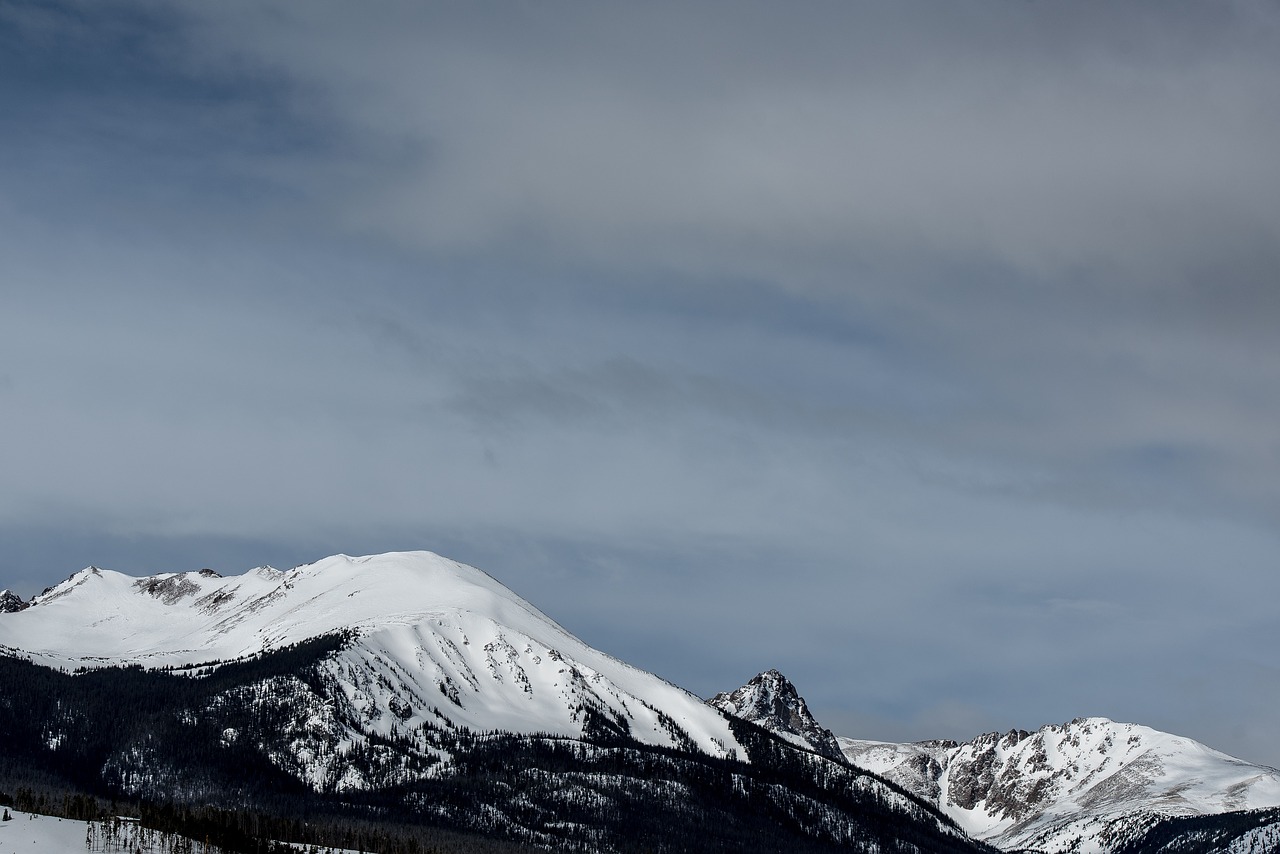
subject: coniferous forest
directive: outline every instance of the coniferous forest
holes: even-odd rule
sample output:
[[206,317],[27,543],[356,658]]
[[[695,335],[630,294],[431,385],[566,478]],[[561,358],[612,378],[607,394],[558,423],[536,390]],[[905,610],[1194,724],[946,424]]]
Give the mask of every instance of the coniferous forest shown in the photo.
[[0,791],[19,809],[86,819],[122,814],[138,816],[143,827],[209,841],[230,852],[270,852],[272,840],[384,852],[559,850],[639,852],[752,851],[826,852],[852,850],[966,852],[987,851],[944,823],[904,821],[904,809],[932,812],[905,793],[870,784],[865,773],[792,747],[750,723],[734,721],[735,736],[750,753],[749,763],[639,744],[607,717],[585,708],[587,739],[462,731],[443,720],[350,746],[341,761],[375,784],[354,788],[308,779],[288,757],[298,752],[287,743],[328,687],[316,661],[340,648],[346,639],[335,635],[202,671],[200,676],[130,667],[67,673],[11,658],[0,658],[0,739],[7,747],[0,759]]
[[[87,851],[278,854],[298,845],[398,854],[546,851],[617,852],[816,852],[861,851],[977,854],[996,850],[975,842],[913,796],[851,766],[800,749],[748,722],[730,718],[734,736],[749,754],[743,760],[712,757],[692,749],[659,748],[634,741],[621,723],[597,709],[582,707],[586,737],[469,732],[443,718],[381,736],[365,727],[363,743],[332,744],[328,730],[301,741],[319,706],[335,696],[320,660],[342,648],[348,638],[334,634],[247,659],[180,672],[126,667],[66,672],[0,656],[0,807],[89,821]],[[1233,840],[1280,819],[1280,809],[1153,821],[1130,838],[1116,841],[1116,854],[1189,854],[1221,850]],[[364,783],[353,787],[332,776],[312,777],[297,757],[329,751],[330,765]],[[355,730],[362,725],[352,710],[335,709],[339,721]]]

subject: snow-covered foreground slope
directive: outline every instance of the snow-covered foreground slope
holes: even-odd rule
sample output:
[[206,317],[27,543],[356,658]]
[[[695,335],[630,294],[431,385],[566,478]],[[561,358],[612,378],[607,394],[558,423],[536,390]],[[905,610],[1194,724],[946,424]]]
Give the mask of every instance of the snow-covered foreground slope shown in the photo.
[[604,719],[644,744],[696,749],[714,756],[744,755],[723,716],[691,694],[589,647],[487,574],[425,551],[359,557],[336,556],[288,571],[260,568],[240,576],[222,577],[208,570],[137,578],[95,567],[83,570],[15,612],[0,614],[0,652],[67,669],[135,664],[150,668],[191,668],[202,663],[237,659],[338,631],[353,631],[357,638],[323,664],[361,715],[366,733],[385,733],[443,719],[469,730],[580,736]]
[[0,854],[86,854],[86,831],[89,823],[9,810],[13,820],[0,822]]
[[1280,771],[1238,760],[1192,740],[1136,725],[1089,717],[1031,732],[990,733],[964,743],[937,741],[908,744],[892,744],[840,738],[841,747],[850,762],[888,778],[933,803],[974,836],[1008,849],[1025,847],[1047,852],[1108,852],[1163,816],[1203,815],[1280,806]]
[[[201,843],[172,834],[148,830],[130,822],[116,822],[113,829],[111,821],[82,821],[10,810],[11,820],[0,822],[0,854],[118,854],[122,852],[140,852],[144,854],[166,854],[175,850],[200,851]],[[356,854],[346,849],[296,844],[291,846],[294,850],[319,854]],[[208,846],[212,854],[214,847]]]

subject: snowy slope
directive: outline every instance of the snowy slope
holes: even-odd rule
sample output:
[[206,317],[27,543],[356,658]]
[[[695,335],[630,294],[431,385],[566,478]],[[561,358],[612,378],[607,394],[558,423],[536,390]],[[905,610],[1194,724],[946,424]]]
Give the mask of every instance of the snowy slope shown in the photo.
[[[117,822],[113,836],[107,835],[110,822],[102,821],[89,822],[10,810],[11,821],[0,822],[0,854],[93,854],[99,852],[137,852],[144,854],[167,854],[186,845],[188,850],[201,850],[201,844],[178,835],[144,829],[131,822]],[[297,844],[290,846],[299,851],[312,851],[318,854],[356,854],[351,851],[324,846],[307,846]]]
[[1192,740],[1136,725],[1089,717],[1031,732],[990,733],[965,743],[937,741],[914,744],[890,744],[841,738],[840,744],[849,761],[888,778],[935,804],[974,836],[1005,848],[1025,847],[1048,852],[1070,851],[1105,852],[1162,816],[1203,815],[1280,805],[1280,771],[1243,762]]
[[359,557],[335,556],[285,572],[265,567],[227,578],[206,570],[138,578],[91,566],[37,597],[22,611],[0,614],[0,652],[67,669],[125,664],[179,668],[239,658],[341,630],[353,630],[358,638],[323,664],[350,704],[361,711],[366,731],[385,733],[443,719],[471,730],[582,736],[593,716],[608,718],[643,743],[697,749],[715,756],[744,755],[722,715],[691,694],[589,647],[487,574],[425,551]]

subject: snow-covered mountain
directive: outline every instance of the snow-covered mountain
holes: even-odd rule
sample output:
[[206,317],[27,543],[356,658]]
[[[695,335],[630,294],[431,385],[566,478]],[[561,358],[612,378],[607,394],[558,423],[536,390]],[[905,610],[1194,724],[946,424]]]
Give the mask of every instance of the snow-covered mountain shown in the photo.
[[968,742],[930,741],[912,744],[895,744],[839,738],[847,759],[892,781],[936,805],[974,836],[1006,849],[1027,848],[1045,852],[1113,851],[1165,816],[1207,815],[1280,806],[1280,771],[1244,762],[1189,739],[1141,726],[1094,717],[1044,727],[1036,732],[987,733]]
[[340,555],[284,572],[266,567],[225,578],[210,570],[137,578],[93,567],[82,570],[0,621],[0,650],[45,665],[72,669],[116,665],[197,669],[208,662],[238,659],[338,631],[353,632],[356,638],[324,665],[377,732],[388,733],[443,716],[465,729],[581,737],[593,720],[611,720],[641,743],[667,747],[692,747],[716,757],[742,753],[724,717],[690,693],[591,648],[484,572],[425,551],[352,558]]
[[[1280,806],[1280,772],[1237,760],[1185,738],[1097,718],[971,740],[892,744],[836,738],[815,719],[791,682],[773,669],[705,703],[686,691],[590,647],[485,573],[425,551],[361,557],[336,556],[284,572],[264,567],[230,578],[208,570],[136,578],[91,566],[27,602],[0,593],[0,657],[55,669],[44,675],[7,667],[0,705],[0,737],[43,771],[69,767],[99,767],[107,790],[145,799],[178,795],[205,803],[242,778],[244,766],[287,779],[339,806],[372,796],[433,814],[445,826],[553,846],[571,841],[604,851],[648,820],[656,840],[678,815],[689,829],[720,821],[741,839],[788,828],[772,848],[785,851],[795,838],[855,841],[869,850],[905,838],[916,851],[976,851],[960,831],[1007,850],[1095,852],[1164,851],[1148,838],[1193,840],[1168,851],[1247,851],[1277,834],[1277,814],[1249,816],[1234,824],[1168,824],[1168,817],[1198,817]],[[145,696],[146,721],[100,717]],[[883,776],[933,809],[882,783]],[[1226,841],[1198,849],[1195,838]],[[262,798],[247,788],[231,799]]]
[[735,691],[719,693],[706,702],[722,711],[761,726],[792,743],[831,758],[842,757],[840,745],[832,732],[819,724],[792,683],[776,669],[771,669],[756,676]]
[[[0,742],[5,743],[6,765],[38,779],[71,780],[105,798],[262,808],[279,814],[380,815],[508,843],[574,851],[684,851],[694,835],[713,850],[903,852],[907,854],[982,854],[989,852],[938,811],[833,754],[823,756],[723,712],[676,686],[588,646],[485,573],[424,551],[360,557],[337,556],[284,572],[266,567],[228,578],[209,570],[137,578],[91,566],[0,618]],[[821,734],[790,686],[777,682],[761,693],[759,707],[786,711],[796,733]]]

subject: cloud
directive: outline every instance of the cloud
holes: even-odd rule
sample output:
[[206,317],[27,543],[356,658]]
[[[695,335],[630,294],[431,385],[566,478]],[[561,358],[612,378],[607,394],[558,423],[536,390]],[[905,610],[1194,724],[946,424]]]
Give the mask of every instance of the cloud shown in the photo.
[[[601,288],[646,289],[663,277],[692,292],[713,288],[732,301],[736,282],[759,283],[819,304],[934,362],[927,383],[951,388],[944,429],[924,441],[954,445],[959,454],[1045,467],[1054,492],[1091,501],[1113,491],[1121,502],[1163,501],[1164,485],[1128,493],[1108,472],[1147,446],[1179,447],[1207,462],[1188,478],[1235,508],[1279,519],[1280,497],[1249,463],[1271,455],[1267,426],[1275,418],[1270,333],[1279,317],[1280,176],[1271,153],[1280,146],[1280,97],[1273,86],[1280,21],[1269,4],[1075,4],[1069,9],[925,3],[797,6],[784,15],[764,4],[687,6],[428,9],[392,3],[375,15],[339,4],[191,6],[188,37],[199,65],[288,85],[299,113],[325,116],[325,142],[292,159],[263,158],[254,168],[312,199],[335,226],[445,258],[483,258],[553,279],[575,277]],[[510,379],[501,406],[516,403]]]
[[[779,665],[831,720],[895,722],[869,737],[959,736],[1092,714],[1205,722],[1167,674],[1238,655],[1230,632],[1245,625],[1253,648],[1272,648],[1275,535],[1280,522],[1278,213],[1277,13],[1273,4],[716,3],[575,6],[227,3],[12,6],[0,10],[0,93],[20,129],[0,139],[0,242],[8,299],[0,318],[1,526],[22,556],[2,568],[13,579],[54,581],[90,561],[154,572],[183,552],[225,570],[425,544],[490,570],[592,642],[709,695]],[[1271,750],[1249,723],[1236,743]],[[1268,722],[1262,692],[1250,720]]]
[[199,7],[213,51],[230,47],[321,97],[352,146],[391,170],[382,179],[336,184],[348,224],[436,251],[472,252],[521,247],[561,262],[778,278],[787,286],[864,290],[870,283],[842,281],[850,262],[897,266],[923,256],[945,264],[973,260],[1058,284],[1067,273],[1105,271],[1150,287],[1188,286],[1187,277],[1223,275],[1245,290],[1264,286],[1255,276],[1274,268],[1279,176],[1271,164],[1280,131],[1274,87],[1276,14],[1267,4],[1226,4],[1217,12],[1075,4],[1071,10],[911,3],[843,8],[803,3],[785,14],[753,4],[579,8],[547,7],[432,9],[394,3],[376,16],[340,5]]

